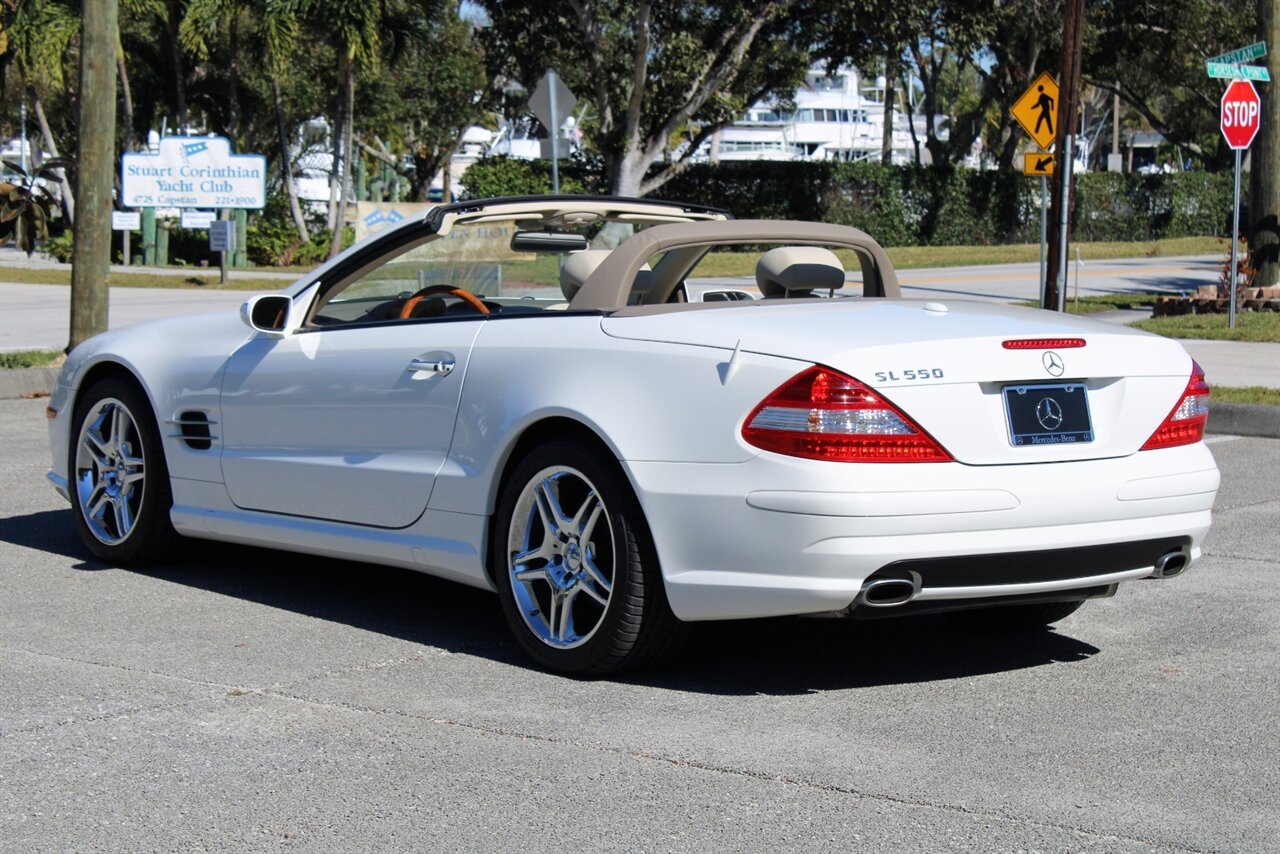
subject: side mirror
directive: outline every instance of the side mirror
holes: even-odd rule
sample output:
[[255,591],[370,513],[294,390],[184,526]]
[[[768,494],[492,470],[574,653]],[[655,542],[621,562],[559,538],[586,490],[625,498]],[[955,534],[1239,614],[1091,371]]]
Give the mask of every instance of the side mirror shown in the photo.
[[252,297],[241,306],[240,314],[243,322],[253,330],[277,337],[282,337],[287,324],[292,302],[290,297],[278,294],[264,294]]

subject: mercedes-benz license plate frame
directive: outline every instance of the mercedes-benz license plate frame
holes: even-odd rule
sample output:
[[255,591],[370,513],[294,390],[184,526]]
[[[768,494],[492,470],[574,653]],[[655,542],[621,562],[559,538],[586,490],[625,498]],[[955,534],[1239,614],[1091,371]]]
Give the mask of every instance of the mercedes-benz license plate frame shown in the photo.
[[1005,386],[1002,390],[1010,442],[1015,447],[1086,443],[1095,441],[1086,385],[1081,382],[1046,384],[1041,383]]

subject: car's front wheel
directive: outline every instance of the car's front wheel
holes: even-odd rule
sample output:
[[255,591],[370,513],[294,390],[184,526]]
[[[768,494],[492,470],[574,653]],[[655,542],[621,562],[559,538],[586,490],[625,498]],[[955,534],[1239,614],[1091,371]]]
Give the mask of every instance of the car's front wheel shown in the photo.
[[667,602],[654,547],[638,502],[616,463],[578,445],[557,441],[539,446],[518,464],[504,486],[494,527],[493,554],[496,581],[506,619],[521,646],[544,668],[580,676],[596,676],[652,662],[671,651],[681,639],[683,626],[674,616]]
[[69,459],[73,513],[78,532],[90,551],[101,560],[123,565],[148,562],[164,555],[177,537],[169,517],[172,501],[169,477],[159,434],[147,399],[134,385],[116,377],[97,381],[80,395],[74,412]]

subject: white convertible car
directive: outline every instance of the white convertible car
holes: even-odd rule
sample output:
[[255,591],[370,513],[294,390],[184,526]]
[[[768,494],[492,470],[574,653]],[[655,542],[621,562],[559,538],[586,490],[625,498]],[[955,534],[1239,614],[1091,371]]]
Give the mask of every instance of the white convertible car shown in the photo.
[[[872,617],[972,608],[1007,626],[1044,627],[1129,580],[1176,576],[1198,557],[1220,477],[1203,439],[1209,391],[1200,369],[1174,340],[1062,314],[986,303],[904,300],[886,252],[863,231],[830,224],[743,220],[697,205],[600,197],[536,197],[447,204],[354,247],[281,293],[250,298],[240,312],[158,321],[99,335],[70,354],[49,407],[53,485],[71,501],[75,525],[94,556],[117,565],[158,560],[181,537],[216,539],[411,568],[498,592],[507,621],[523,648],[544,667],[583,676],[652,662],[675,647],[687,622],[816,613]],[[753,268],[761,297],[689,302],[685,282]]]

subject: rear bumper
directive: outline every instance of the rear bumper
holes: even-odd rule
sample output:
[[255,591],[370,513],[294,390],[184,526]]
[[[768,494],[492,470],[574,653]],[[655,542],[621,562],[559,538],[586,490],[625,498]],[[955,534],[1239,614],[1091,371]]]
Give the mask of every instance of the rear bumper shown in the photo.
[[1015,466],[968,466],[957,464],[854,465],[816,462],[763,454],[743,464],[626,463],[653,533],[672,609],[683,620],[710,620],[840,611],[851,605],[868,576],[894,563],[994,555],[1011,556],[1004,574],[995,579],[960,562],[922,586],[917,601],[1016,596],[1096,588],[1151,575],[1157,555],[1141,550],[1110,549],[1106,564],[1044,575],[1037,564],[1070,565],[1076,549],[1178,539],[1192,562],[1198,557],[1220,478],[1210,453],[1203,443],[1107,460]]

